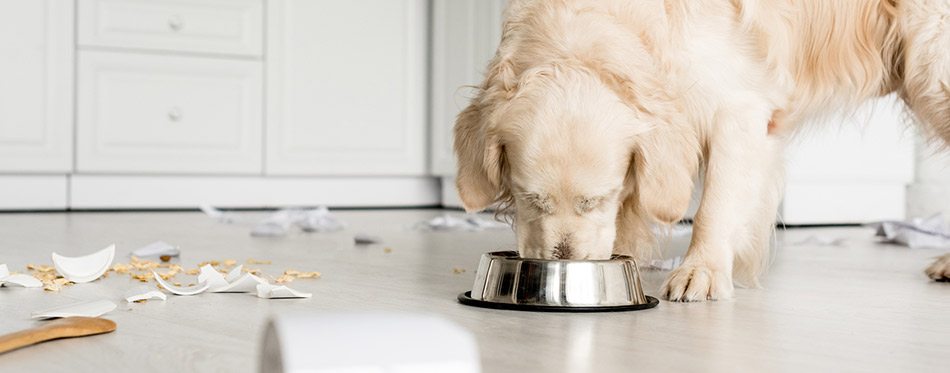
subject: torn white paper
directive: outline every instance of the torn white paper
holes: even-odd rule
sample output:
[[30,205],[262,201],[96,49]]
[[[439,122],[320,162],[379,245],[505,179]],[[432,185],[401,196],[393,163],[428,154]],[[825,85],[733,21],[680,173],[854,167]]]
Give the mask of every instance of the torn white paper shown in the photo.
[[321,206],[316,208],[301,211],[302,218],[297,222],[302,230],[308,232],[334,232],[344,230],[347,226],[346,222],[330,214],[327,206]]
[[132,254],[138,257],[161,256],[180,256],[180,249],[176,246],[174,246],[162,241],[158,241],[137,249],[132,252]]
[[463,217],[456,216],[449,214],[444,214],[419,223],[414,226],[414,229],[428,231],[479,231],[489,229],[497,229],[510,228],[509,224],[492,220],[483,219],[473,214],[464,215]]
[[228,223],[251,221],[257,221],[250,235],[261,237],[278,237],[287,235],[293,227],[297,227],[306,232],[335,232],[347,228],[347,223],[331,214],[326,206],[307,209],[303,208],[284,208],[272,213],[261,219],[254,218],[249,214],[242,214],[221,211],[209,205],[205,204],[199,207],[207,215],[221,222]]
[[325,205],[312,209],[290,208],[278,210],[261,221],[255,226],[251,233],[253,236],[283,236],[289,233],[290,229],[295,226],[299,227],[306,232],[334,232],[346,229],[347,223],[333,216]]
[[691,237],[693,229],[692,225],[686,224],[676,224],[671,226],[665,226],[653,225],[651,229],[654,234],[659,237],[663,237],[667,235],[672,238]]
[[259,284],[256,288],[257,290],[257,295],[259,298],[272,299],[295,298],[308,298],[312,297],[312,294],[298,291],[282,285]]
[[682,255],[676,257],[664,260],[653,260],[645,263],[647,267],[651,269],[664,270],[672,270],[681,266],[683,259]]
[[907,246],[911,248],[950,248],[950,226],[948,226],[940,213],[925,219],[916,218],[909,221],[886,221],[874,223],[867,225],[876,228],[875,236],[883,238],[883,241]]
[[166,300],[166,295],[159,290],[153,287],[145,285],[143,285],[131,289],[125,292],[122,296],[126,301],[130,303],[142,300],[153,299],[158,298],[156,299]]
[[22,274],[10,274],[10,273],[6,264],[0,264],[0,286],[4,286],[8,287],[15,286],[32,288],[42,286],[42,282],[33,276]]
[[201,204],[199,207],[202,212],[220,222],[225,223],[231,223],[247,221],[250,220],[245,216],[231,212],[225,212],[213,207],[208,204]]
[[185,296],[189,296],[199,294],[203,292],[208,289],[209,285],[205,282],[200,282],[195,286],[175,286],[162,279],[160,275],[159,275],[153,271],[153,275],[156,281],[166,290],[176,295]]
[[31,313],[31,318],[55,318],[79,316],[90,317],[97,317],[116,309],[116,304],[110,301],[104,300],[96,300],[94,301],[87,301],[49,309]]
[[113,261],[115,254],[115,244],[92,254],[78,257],[67,257],[54,253],[50,254],[56,271],[69,281],[76,283],[84,283],[96,280],[109,269]]
[[792,243],[789,245],[798,246],[803,246],[807,245],[816,246],[842,246],[848,240],[844,237],[837,237],[822,235],[811,235],[805,239],[797,242]]

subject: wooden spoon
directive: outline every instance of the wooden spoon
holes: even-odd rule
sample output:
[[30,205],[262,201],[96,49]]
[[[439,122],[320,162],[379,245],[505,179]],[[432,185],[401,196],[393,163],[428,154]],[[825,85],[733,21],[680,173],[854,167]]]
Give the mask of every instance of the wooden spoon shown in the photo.
[[68,317],[45,322],[35,327],[5,335],[0,336],[0,354],[23,347],[55,339],[86,336],[112,332],[117,328],[115,322],[107,319],[92,317]]

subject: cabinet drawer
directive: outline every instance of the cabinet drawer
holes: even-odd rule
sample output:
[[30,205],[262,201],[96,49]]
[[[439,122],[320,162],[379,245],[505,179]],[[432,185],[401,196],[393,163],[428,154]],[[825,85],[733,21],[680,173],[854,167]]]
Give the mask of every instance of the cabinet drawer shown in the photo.
[[263,26],[263,0],[80,0],[78,10],[78,42],[81,47],[111,47],[258,56],[262,55]]
[[209,58],[156,56],[80,50],[77,92],[77,172],[193,173],[246,174],[261,172],[262,90],[262,63],[257,61],[232,60]]

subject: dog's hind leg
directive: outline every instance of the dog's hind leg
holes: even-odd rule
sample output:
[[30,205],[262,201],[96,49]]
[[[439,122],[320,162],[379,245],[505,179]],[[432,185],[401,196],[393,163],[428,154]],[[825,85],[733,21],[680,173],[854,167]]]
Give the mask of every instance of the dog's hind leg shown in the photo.
[[733,274],[753,286],[757,284],[757,277],[764,269],[767,262],[769,241],[782,191],[782,157],[783,139],[767,135],[767,125],[772,111],[748,109],[755,104],[745,104],[719,110],[710,133],[706,153],[706,169],[702,201],[695,217],[693,237],[681,267],[674,270],[663,285],[662,295],[673,301],[696,301],[726,299],[733,297]]
[[897,64],[901,81],[899,93],[905,102],[915,115],[931,139],[941,139],[945,145],[950,146],[950,2],[944,0],[901,1],[899,9],[899,26],[902,55],[897,57],[902,62]]

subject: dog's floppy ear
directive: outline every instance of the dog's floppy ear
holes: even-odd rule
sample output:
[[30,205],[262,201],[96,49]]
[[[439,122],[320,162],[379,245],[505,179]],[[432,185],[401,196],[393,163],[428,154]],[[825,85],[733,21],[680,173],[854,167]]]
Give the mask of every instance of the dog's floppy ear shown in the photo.
[[655,221],[666,224],[671,224],[680,220],[686,213],[693,195],[694,177],[698,170],[699,162],[699,149],[698,139],[685,128],[678,128],[673,124],[664,123],[636,137],[627,182],[633,184],[641,209],[652,217]]
[[651,128],[627,135],[633,153],[626,180],[626,189],[635,191],[641,210],[658,222],[665,223],[675,223],[685,215],[693,195],[694,177],[698,170],[701,150],[698,137],[674,108],[668,106],[672,99],[668,97],[662,83],[646,71],[625,71],[617,66],[602,64],[597,67],[603,82],[615,92],[624,104],[634,111],[638,118],[649,124]]
[[470,212],[483,210],[496,202],[502,189],[502,176],[503,148],[499,140],[499,136],[487,134],[486,121],[482,114],[482,110],[477,102],[472,104],[460,113],[454,128],[454,149],[458,162],[458,167],[456,183],[460,199],[465,209]]
[[489,118],[499,105],[510,100],[517,89],[517,75],[509,58],[505,57],[502,50],[506,43],[503,41],[498,53],[489,65],[488,74],[481,87],[481,91],[468,107],[459,114],[454,129],[454,150],[458,163],[456,186],[464,208],[470,212],[483,210],[499,200],[503,190],[504,147],[500,135],[489,130],[491,126]]

